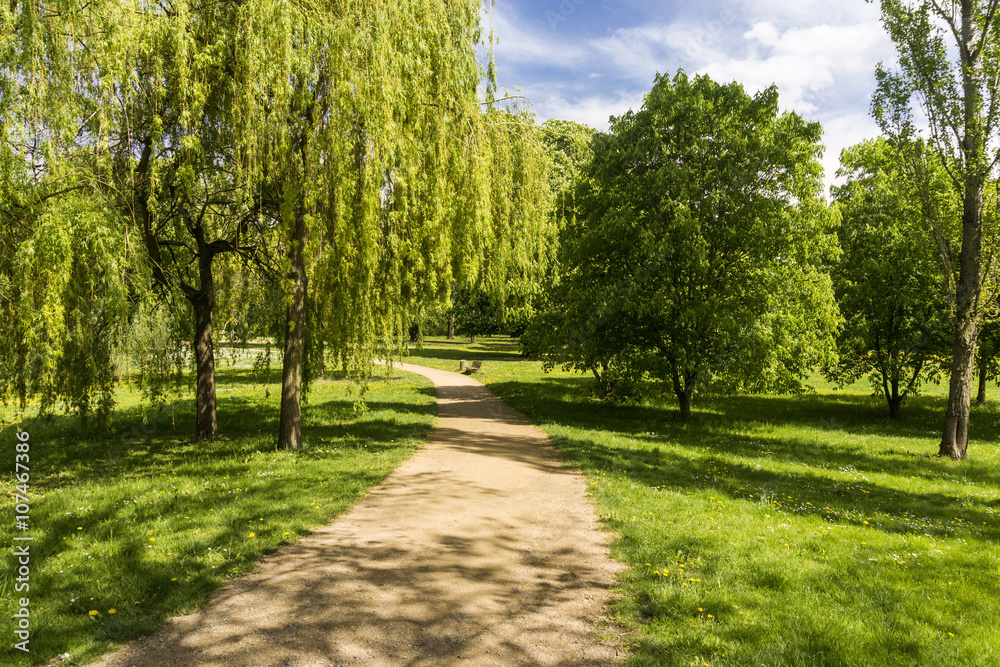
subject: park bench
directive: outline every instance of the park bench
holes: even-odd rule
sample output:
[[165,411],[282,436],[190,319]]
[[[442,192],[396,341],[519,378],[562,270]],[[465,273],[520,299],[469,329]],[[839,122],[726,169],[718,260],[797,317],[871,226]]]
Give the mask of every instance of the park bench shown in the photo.
[[482,366],[482,361],[473,361],[471,365],[468,365],[467,361],[463,359],[464,360],[460,360],[460,365],[459,372],[469,374],[471,374],[479,370]]

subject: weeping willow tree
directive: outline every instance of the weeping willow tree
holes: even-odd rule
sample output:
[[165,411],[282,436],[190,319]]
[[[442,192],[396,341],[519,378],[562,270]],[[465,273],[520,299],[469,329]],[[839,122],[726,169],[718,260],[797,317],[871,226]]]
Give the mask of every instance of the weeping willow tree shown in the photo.
[[66,157],[78,147],[86,113],[77,92],[80,43],[71,36],[86,27],[87,4],[67,0],[55,6],[33,0],[5,3],[0,9],[0,339],[0,392],[5,400],[16,397],[23,406],[29,397],[38,397],[42,413],[60,401],[82,416],[108,417],[112,405],[113,351],[136,303],[134,287],[143,270],[122,247],[120,235],[103,203],[94,200]]
[[480,38],[478,2],[343,2],[320,18],[304,15],[302,27],[288,32],[289,52],[301,54],[286,99],[287,131],[275,136],[268,170],[279,190],[287,310],[279,446],[301,447],[301,396],[312,370],[330,353],[354,376],[365,376],[375,355],[393,347],[421,308],[447,298],[449,287],[456,281],[477,282],[502,296],[525,267],[537,267],[552,236],[541,213],[546,195],[540,169],[541,151],[530,114],[515,106],[498,107],[490,87],[485,104],[476,95],[483,74],[475,53]]
[[[415,310],[446,297],[450,285],[460,280],[485,286],[502,296],[544,259],[548,242],[538,161],[541,153],[530,114],[515,106],[497,106],[491,84],[485,105],[476,95],[483,73],[478,61],[480,4],[473,2],[302,1],[264,0],[222,4],[207,0],[124,1],[98,0],[77,5],[9,4],[3,9],[4,201],[23,191],[31,206],[5,206],[4,221],[22,235],[2,249],[6,276],[18,275],[31,290],[4,300],[23,333],[3,361],[11,369],[44,347],[32,377],[51,378],[71,336],[64,313],[79,311],[62,285],[73,285],[81,296],[109,290],[105,306],[121,320],[144,299],[186,303],[192,354],[196,370],[196,437],[217,434],[213,333],[219,268],[237,265],[266,279],[280,278],[285,354],[280,443],[293,448],[301,444],[300,409],[302,387],[327,352],[356,375],[363,375],[376,351],[391,345]],[[95,214],[81,217],[104,230],[72,230],[74,212],[55,220],[50,212],[70,210],[70,193]],[[111,356],[82,357],[96,368],[93,384],[104,387]],[[26,257],[37,261],[35,275],[14,263]],[[46,347],[30,336],[41,329],[54,340]],[[88,340],[113,340],[96,324]],[[106,238],[105,243],[82,247],[80,239]],[[69,184],[63,191],[44,190],[49,183]],[[114,291],[103,284],[113,277],[121,283]],[[93,272],[89,279],[74,278],[73,271]],[[37,250],[26,244],[38,232]],[[72,259],[53,264],[52,255]],[[33,391],[21,380],[21,394]]]

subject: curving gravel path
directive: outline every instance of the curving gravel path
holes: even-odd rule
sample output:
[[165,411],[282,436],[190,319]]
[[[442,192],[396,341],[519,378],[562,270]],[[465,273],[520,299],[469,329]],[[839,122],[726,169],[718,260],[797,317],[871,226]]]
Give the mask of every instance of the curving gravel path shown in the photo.
[[481,384],[461,374],[402,364],[396,366],[432,379],[438,393],[439,421],[427,444],[354,507],[331,524],[265,558],[254,571],[223,586],[205,608],[189,615],[171,619],[160,632],[132,643],[94,664],[104,667],[365,665],[386,667],[464,665],[557,665],[571,667],[613,664],[625,654],[607,637],[618,634],[606,615],[617,565],[607,557],[606,534],[600,531],[580,474],[566,469],[542,431],[529,425]]

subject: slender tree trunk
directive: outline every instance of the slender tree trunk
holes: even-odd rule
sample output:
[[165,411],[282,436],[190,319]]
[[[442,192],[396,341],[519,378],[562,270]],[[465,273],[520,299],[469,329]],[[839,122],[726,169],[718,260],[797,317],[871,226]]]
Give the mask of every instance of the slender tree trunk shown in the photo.
[[477,338],[475,334],[471,335],[471,344],[476,344],[477,342]]
[[961,50],[963,85],[963,135],[961,144],[965,165],[960,263],[955,305],[955,325],[949,399],[939,455],[961,460],[968,458],[969,421],[975,353],[978,331],[982,275],[981,271],[983,190],[987,171],[984,158],[985,135],[981,86],[982,78],[982,51],[977,48],[977,18],[978,4],[970,0],[963,0],[961,7]]
[[413,343],[419,342],[420,336],[420,326],[418,323],[414,323],[410,328],[409,333],[409,341]]
[[455,317],[452,313],[449,317],[448,323],[447,338],[449,340],[455,340]]
[[683,420],[687,420],[691,414],[691,408],[693,392],[695,387],[695,382],[686,374],[682,376],[675,362],[671,361],[672,369],[671,373],[674,392],[678,400],[680,414]]
[[614,392],[614,384],[607,379],[608,364],[606,362],[602,362],[600,371],[595,367],[591,368],[592,372],[596,379],[602,395],[602,398],[607,398]]
[[978,372],[978,389],[976,401],[977,405],[982,406],[986,404],[987,398],[987,375],[990,358],[985,354],[985,350],[980,349],[980,362]]
[[949,397],[943,435],[938,456],[947,456],[957,461],[968,458],[968,439],[976,342],[978,334],[978,302],[981,292],[981,215],[983,199],[983,183],[981,178],[970,176],[966,180],[963,208],[963,237],[960,258],[960,273],[956,296],[955,327]]
[[898,379],[893,379],[891,383],[890,393],[887,395],[887,399],[890,419],[895,420],[899,419],[902,399],[899,392],[899,384]]
[[214,301],[214,283],[212,271],[212,254],[206,253],[199,258],[200,288],[195,292],[190,293],[188,297],[194,309],[195,324],[194,352],[196,364],[196,440],[214,437],[218,434],[217,415],[216,386],[214,368],[214,350],[212,336]]
[[300,449],[302,445],[301,408],[306,319],[307,278],[304,249],[308,239],[304,210],[300,210],[295,227],[290,254],[290,266],[289,277],[292,282],[292,299],[288,308],[284,352],[278,447],[286,449]]

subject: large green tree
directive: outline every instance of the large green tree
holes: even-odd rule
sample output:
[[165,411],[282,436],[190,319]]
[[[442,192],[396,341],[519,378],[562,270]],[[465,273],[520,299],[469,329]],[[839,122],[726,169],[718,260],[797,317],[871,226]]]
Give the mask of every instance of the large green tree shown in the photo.
[[302,445],[301,402],[305,386],[322,353],[332,354],[353,374],[364,375],[373,357],[406,339],[408,329],[426,307],[446,300],[452,284],[476,285],[502,302],[520,268],[539,267],[550,237],[549,222],[542,214],[545,193],[538,140],[531,115],[496,100],[490,83],[485,100],[476,95],[483,74],[478,61],[480,3],[435,1],[422,3],[342,2],[320,20],[304,25],[295,40],[301,59],[295,64],[286,109],[294,130],[276,138],[271,164],[282,185],[281,227],[284,238],[287,311],[279,446],[295,448]]
[[[941,370],[935,360],[944,350],[948,319],[943,276],[924,223],[922,206],[900,154],[883,139],[865,142],[842,151],[840,176],[847,182],[833,191],[842,219],[839,234],[842,256],[832,272],[839,307],[844,316],[844,325],[838,334],[839,363],[828,369],[828,374],[844,384],[867,377],[876,393],[887,402],[890,418],[898,419],[903,401],[918,391],[921,383]],[[933,181],[925,185],[941,218],[948,218],[958,206],[937,158],[922,147],[913,147],[913,155],[924,153],[922,158],[931,168],[926,173]]]
[[958,460],[968,458],[969,421],[977,337],[985,306],[995,295],[983,291],[992,279],[986,274],[983,259],[984,234],[983,223],[984,189],[1000,153],[1000,0],[965,0],[950,2],[939,0],[880,0],[883,24],[896,45],[900,66],[895,72],[880,66],[877,72],[878,88],[872,108],[885,133],[905,145],[918,134],[911,104],[915,98],[929,124],[928,141],[939,154],[962,203],[960,242],[958,249],[935,227],[945,273],[955,278],[949,298],[952,315],[953,337],[948,406],[938,455]]
[[790,388],[811,364],[830,358],[837,313],[824,263],[834,251],[834,218],[821,199],[820,127],[790,113],[779,114],[775,87],[749,97],[738,84],[720,85],[704,75],[691,79],[681,71],[672,79],[660,75],[640,110],[612,120],[610,134],[595,138],[594,155],[576,196],[577,215],[565,228],[561,248],[564,273],[548,324],[556,333],[545,346],[550,357],[593,372],[607,393],[618,379],[636,379],[646,375],[665,381],[676,396],[682,416],[689,416],[694,392],[710,383],[728,389]]
[[67,1],[54,7],[44,1],[9,2],[0,7],[0,339],[0,392],[4,398],[38,396],[43,411],[60,401],[82,416],[109,414],[115,377],[111,358],[138,300],[135,291],[145,276],[123,244],[111,210],[95,199],[65,156],[80,153],[77,143],[87,117],[79,95],[81,69],[74,60],[81,46],[74,35],[88,31],[88,3]]

